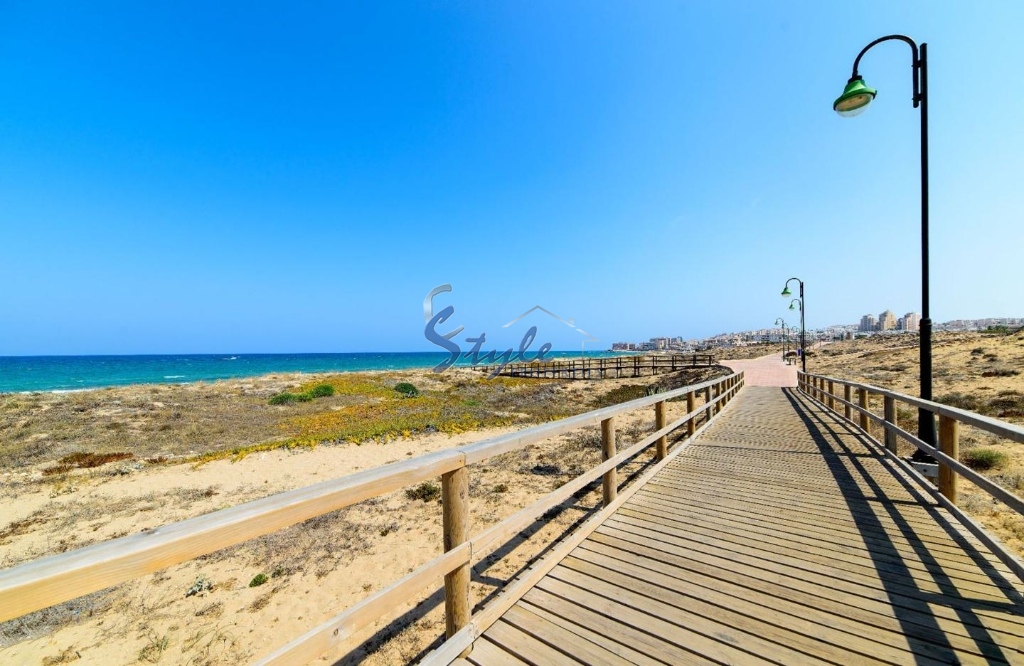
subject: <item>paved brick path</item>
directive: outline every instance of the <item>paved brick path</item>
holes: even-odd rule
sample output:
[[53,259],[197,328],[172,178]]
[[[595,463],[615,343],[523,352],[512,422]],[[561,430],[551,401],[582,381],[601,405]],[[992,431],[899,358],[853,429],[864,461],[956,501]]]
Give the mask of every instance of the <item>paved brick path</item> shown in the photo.
[[779,354],[776,353],[754,359],[734,360],[724,360],[720,363],[736,371],[745,371],[745,382],[747,386],[790,387],[797,387],[797,374],[798,364],[786,365]]

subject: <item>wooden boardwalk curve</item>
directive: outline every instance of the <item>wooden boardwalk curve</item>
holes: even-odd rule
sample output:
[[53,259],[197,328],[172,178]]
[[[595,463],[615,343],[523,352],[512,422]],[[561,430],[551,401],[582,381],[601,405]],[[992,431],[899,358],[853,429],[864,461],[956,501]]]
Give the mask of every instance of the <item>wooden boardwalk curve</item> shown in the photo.
[[803,664],[959,664],[1024,663],[1024,586],[1002,563],[857,432],[791,388],[751,386],[743,390],[718,421],[635,494],[482,634],[461,664]]

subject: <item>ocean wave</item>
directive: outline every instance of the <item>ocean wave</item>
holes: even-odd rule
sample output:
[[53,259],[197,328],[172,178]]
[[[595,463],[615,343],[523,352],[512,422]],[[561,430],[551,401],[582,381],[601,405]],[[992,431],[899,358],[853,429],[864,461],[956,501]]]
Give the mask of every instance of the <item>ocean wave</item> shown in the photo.
[[165,379],[175,379],[187,377],[184,375],[166,375],[162,377]]

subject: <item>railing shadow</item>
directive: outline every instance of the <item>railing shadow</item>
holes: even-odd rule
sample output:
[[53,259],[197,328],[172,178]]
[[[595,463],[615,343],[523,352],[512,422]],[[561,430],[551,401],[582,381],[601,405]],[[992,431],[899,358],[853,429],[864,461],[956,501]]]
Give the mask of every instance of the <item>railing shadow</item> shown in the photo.
[[[867,549],[903,634],[948,650],[951,658],[956,659],[945,632],[929,605],[947,605],[954,611],[969,636],[978,644],[985,644],[985,652],[990,658],[1012,660],[997,643],[974,609],[983,608],[1024,616],[1021,597],[1006,578],[1000,574],[933,504],[922,502],[928,514],[979,567],[1008,598],[1008,604],[964,596],[898,507],[900,503],[887,501],[887,493],[865,466],[865,457],[854,452],[844,438],[854,437],[871,450],[878,450],[862,434],[832,416],[824,416],[823,410],[793,387],[782,391],[812,437],[842,493],[858,531],[872,534],[872,547]],[[918,576],[930,575],[940,594],[920,588],[885,526],[876,513],[883,510],[921,562],[928,567],[927,572],[918,572]],[[898,472],[892,476],[912,495],[922,497],[922,492]],[[870,457],[881,462],[892,472],[897,468],[880,453]],[[907,594],[906,587],[914,589],[912,596]],[[865,492],[865,486],[870,489],[874,497]]]
[[[562,503],[550,509],[473,566],[471,570],[472,583],[490,586],[491,590],[473,606],[473,614],[499,596],[505,588],[540,560],[602,508],[599,499],[596,504],[583,504],[584,498],[602,486],[599,479],[582,488]],[[342,657],[333,662],[332,666],[355,666],[407,629],[444,604],[444,590],[442,586],[412,608],[381,627]],[[579,511],[579,516],[565,527],[561,535],[553,539],[511,573],[498,578],[487,575],[488,571],[543,529],[550,520],[567,511]],[[652,456],[645,458],[641,451],[636,459],[619,467],[630,467],[628,475],[620,477],[619,491],[637,480],[657,462]],[[446,639],[443,633],[406,661],[416,664],[432,651],[440,647]],[[674,444],[684,440],[686,436],[677,432],[671,439]]]

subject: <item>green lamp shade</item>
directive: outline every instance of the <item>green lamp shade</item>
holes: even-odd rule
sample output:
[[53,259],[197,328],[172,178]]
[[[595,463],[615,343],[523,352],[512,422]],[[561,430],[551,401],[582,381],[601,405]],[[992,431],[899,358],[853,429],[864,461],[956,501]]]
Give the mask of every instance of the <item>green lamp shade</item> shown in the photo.
[[796,308],[792,302],[789,307],[790,310],[794,310]]
[[791,294],[790,290],[788,289],[788,285],[786,285],[781,293],[782,297],[790,296]]
[[877,91],[866,86],[859,75],[850,79],[841,96],[835,100],[833,108],[840,116],[847,117],[857,116],[864,111],[876,95]]

